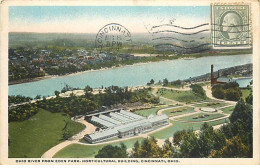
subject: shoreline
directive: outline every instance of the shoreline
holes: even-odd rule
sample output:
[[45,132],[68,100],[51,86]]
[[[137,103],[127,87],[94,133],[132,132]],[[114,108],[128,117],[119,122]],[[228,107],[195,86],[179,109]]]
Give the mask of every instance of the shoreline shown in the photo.
[[[107,70],[116,69],[124,67],[128,67],[144,65],[146,64],[158,62],[170,61],[172,60],[161,60],[159,61],[152,61],[136,63],[129,65],[121,65],[117,67],[116,66],[110,67],[106,67],[98,69],[93,69],[89,70],[81,71],[74,73],[67,74],[63,75],[48,75],[41,77],[31,78],[27,79],[23,79],[19,81],[14,81],[8,82],[8,86],[11,85],[15,85],[25,83],[35,82],[38,81],[53,78],[61,78],[69,76],[79,75],[84,73],[100,71]],[[183,58],[185,57],[176,59],[177,60],[185,59]],[[195,57],[194,59],[196,59]]]
[[[218,56],[232,56],[229,54],[225,55],[217,55],[199,56],[187,56],[174,59],[166,59],[158,61],[153,61],[143,62],[135,63],[128,65],[124,65],[120,64],[120,66],[116,67],[117,66],[107,67],[103,67],[99,69],[93,69],[89,70],[81,71],[75,73],[71,73],[63,75],[48,75],[41,77],[32,78],[19,80],[20,81],[8,81],[8,86],[11,85],[15,85],[25,83],[35,82],[38,81],[53,78],[62,78],[64,77],[78,75],[89,72],[93,72],[107,70],[115,69],[124,67],[128,67],[144,65],[146,64],[153,63],[168,61],[179,60],[191,60],[199,58],[207,57]],[[237,55],[241,55],[243,54],[239,54]]]
[[45,75],[47,76],[33,78],[23,79],[22,79],[18,81],[17,80],[15,81],[8,81],[8,86],[11,85],[15,85],[24,83],[28,83],[38,81],[47,79],[55,77],[56,76],[49,75]]

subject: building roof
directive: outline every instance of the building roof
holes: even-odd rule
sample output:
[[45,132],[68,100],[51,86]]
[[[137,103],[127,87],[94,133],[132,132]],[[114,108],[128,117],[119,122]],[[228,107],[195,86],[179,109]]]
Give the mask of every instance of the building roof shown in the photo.
[[99,115],[99,119],[100,118],[109,122],[114,123],[112,124],[117,124],[117,125],[122,123],[118,121],[104,115]]
[[112,123],[97,117],[93,116],[91,119],[91,121],[93,121],[98,123],[107,127],[111,127],[116,125]]
[[232,79],[227,77],[219,77],[218,79],[217,77],[217,82],[221,82],[226,83],[232,82]]
[[[129,122],[124,124],[119,125],[115,125],[112,127],[98,132],[92,133],[94,134],[89,134],[89,137],[93,140],[108,136],[116,134],[120,132],[123,132],[128,131],[140,126],[148,126],[155,122],[162,120],[168,119],[168,116],[164,114],[165,115],[159,115],[153,116],[146,118],[142,117],[144,118],[140,120],[133,120],[133,122]],[[113,114],[115,113],[110,113]],[[93,117],[96,118],[98,117]],[[101,124],[103,124],[102,122]]]
[[114,110],[100,111],[93,111],[93,113],[85,115],[88,117],[95,116],[100,114],[104,114],[117,111],[118,111],[119,113],[120,109],[114,109]]
[[126,126],[120,129],[117,130],[120,132],[124,132],[132,130],[140,126],[152,126],[150,122],[141,122],[143,123],[138,123],[134,125]]
[[123,121],[121,122],[126,122],[131,121],[131,119],[124,117],[121,115],[114,113],[112,113],[108,114],[118,120]]
[[123,110],[121,110],[120,113],[121,113],[134,118],[137,119],[142,119],[145,118],[141,116],[127,111]]
[[135,120],[135,118],[128,116],[119,112],[116,112],[114,113],[123,117],[131,120]]
[[117,134],[118,133],[117,129],[113,128],[109,128],[109,129],[102,130],[98,132],[96,132],[92,134],[88,134],[91,139],[93,140],[97,139],[111,135]]

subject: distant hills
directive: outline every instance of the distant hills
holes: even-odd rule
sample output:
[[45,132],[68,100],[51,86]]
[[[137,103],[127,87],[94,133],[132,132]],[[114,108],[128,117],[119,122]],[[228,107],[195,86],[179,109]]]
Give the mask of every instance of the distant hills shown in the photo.
[[[132,43],[131,44],[135,48],[144,49],[150,48],[158,53],[167,51],[169,53],[173,52],[180,53],[198,53],[207,52],[213,50],[211,45],[210,32],[202,32],[197,34],[191,35],[183,35],[176,33],[153,33],[149,32],[145,33],[139,33],[131,34]],[[27,47],[28,48],[46,48],[55,46],[56,47],[82,47],[86,49],[91,50],[95,48],[95,44],[96,34],[92,33],[38,33],[25,33],[9,32],[9,48]],[[224,51],[230,52],[230,50],[224,50]],[[222,49],[217,51],[223,51]]]

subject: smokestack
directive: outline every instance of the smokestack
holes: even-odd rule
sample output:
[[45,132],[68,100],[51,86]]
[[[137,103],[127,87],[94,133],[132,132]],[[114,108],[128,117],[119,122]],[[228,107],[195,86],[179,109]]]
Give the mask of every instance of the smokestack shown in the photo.
[[211,68],[211,85],[213,85],[214,76],[213,71],[213,69],[214,67],[212,63]]
[[214,78],[214,65],[212,63],[211,68],[211,78]]

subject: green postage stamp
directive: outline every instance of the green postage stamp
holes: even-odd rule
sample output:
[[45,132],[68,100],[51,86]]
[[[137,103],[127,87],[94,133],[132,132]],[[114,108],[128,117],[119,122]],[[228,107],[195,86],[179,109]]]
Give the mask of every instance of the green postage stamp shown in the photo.
[[250,23],[250,14],[249,10],[250,6],[248,5],[232,5],[234,4],[228,5],[218,5],[220,4],[214,5],[215,4],[211,5],[211,18],[212,32],[211,30],[212,35],[212,39],[213,47],[216,48],[250,48],[251,46]]

